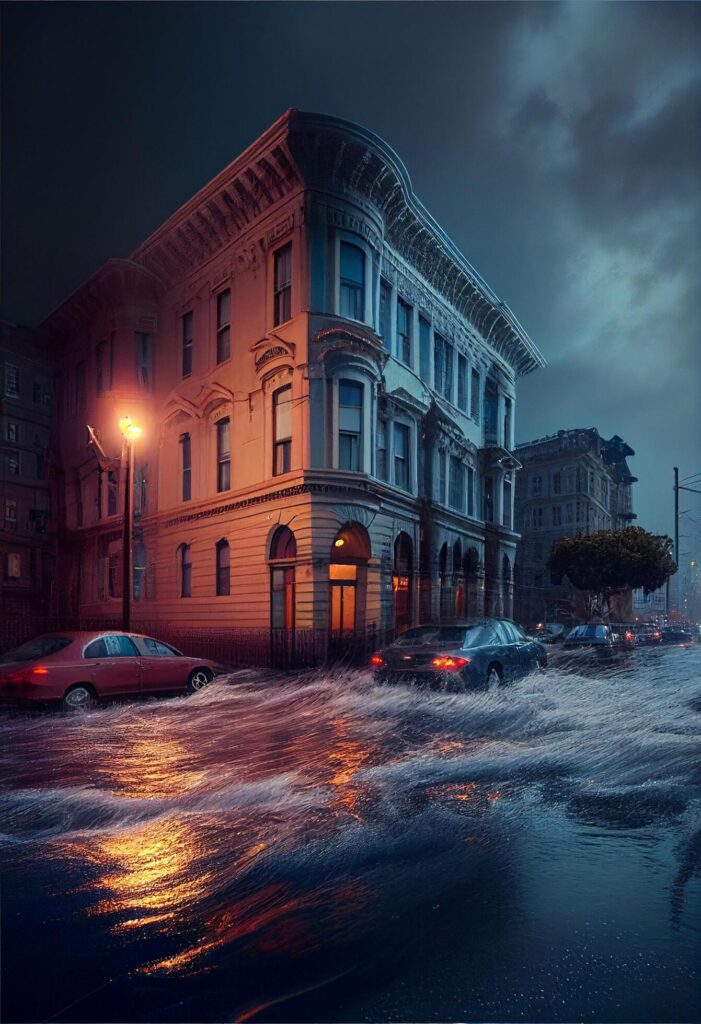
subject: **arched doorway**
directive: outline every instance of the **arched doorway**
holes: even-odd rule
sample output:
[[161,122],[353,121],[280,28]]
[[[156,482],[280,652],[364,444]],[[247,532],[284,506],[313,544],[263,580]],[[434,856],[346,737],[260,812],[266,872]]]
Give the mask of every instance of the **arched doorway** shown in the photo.
[[410,538],[406,532],[399,532],[394,544],[394,557],[392,582],[394,598],[394,627],[399,630],[411,624],[413,619],[412,606],[413,582],[413,546]]
[[348,523],[338,533],[332,542],[329,569],[329,606],[330,612],[329,625],[335,639],[342,639],[357,630],[364,628],[365,620],[365,604],[367,573],[367,562],[371,554],[371,548],[367,530],[358,523]]
[[269,557],[270,569],[270,622],[272,630],[294,630],[295,624],[295,562],[297,553],[295,536],[287,526],[280,526],[275,532],[271,540]]

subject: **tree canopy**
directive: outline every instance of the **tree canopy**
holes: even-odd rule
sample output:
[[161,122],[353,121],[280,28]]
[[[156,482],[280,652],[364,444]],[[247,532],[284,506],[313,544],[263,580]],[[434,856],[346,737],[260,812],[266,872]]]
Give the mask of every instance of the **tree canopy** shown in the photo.
[[672,556],[672,540],[666,536],[656,536],[639,527],[628,527],[620,530],[605,530],[584,536],[559,538],[553,546],[548,563],[553,579],[560,584],[565,576],[575,588],[590,595],[589,608],[607,606],[610,598],[629,589],[642,589],[647,594],[659,588],[678,570]]

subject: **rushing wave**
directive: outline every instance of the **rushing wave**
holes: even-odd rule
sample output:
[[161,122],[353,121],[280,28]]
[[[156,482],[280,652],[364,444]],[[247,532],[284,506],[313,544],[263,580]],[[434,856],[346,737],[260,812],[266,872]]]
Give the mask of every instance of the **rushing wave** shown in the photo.
[[[368,673],[342,670],[291,676],[261,672],[234,672],[193,697],[109,705],[80,715],[9,715],[0,719],[1,849],[13,882],[42,867],[48,902],[66,900],[93,937],[118,950],[123,976],[188,984],[201,975],[216,989],[212,1004],[239,1018],[291,1019],[298,998],[309,1015],[330,1013],[318,991],[345,984],[350,948],[356,977],[394,970],[421,945],[415,931],[396,922],[431,919],[434,905],[448,933],[456,927],[450,904],[470,906],[486,930],[511,919],[531,872],[577,861],[562,854],[573,836],[604,851],[609,841],[670,849],[671,879],[666,891],[672,928],[695,928],[687,904],[701,865],[699,775],[701,650],[660,651],[606,673],[550,670],[493,692],[456,694],[376,685]],[[247,965],[252,979],[266,964],[265,983],[220,988],[233,966]],[[184,991],[173,1019],[209,1019],[196,995]],[[78,1019],[100,1019],[100,993],[88,997]],[[532,850],[540,834],[551,835],[558,854]],[[465,1009],[490,1019],[485,992]],[[478,891],[494,902],[489,914],[470,902]],[[533,1019],[561,1019],[556,1012],[531,1007]],[[511,1019],[503,999],[493,1019]],[[368,1013],[351,999],[345,1012]],[[153,1006],[142,1019],[161,1019]]]

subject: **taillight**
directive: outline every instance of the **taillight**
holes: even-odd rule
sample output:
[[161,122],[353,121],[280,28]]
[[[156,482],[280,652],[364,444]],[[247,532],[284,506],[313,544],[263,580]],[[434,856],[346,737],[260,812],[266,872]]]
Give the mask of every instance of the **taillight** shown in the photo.
[[49,669],[44,666],[38,666],[31,669],[31,674],[35,676],[41,676],[49,674]]
[[370,659],[370,663],[372,666],[379,667],[384,665],[384,659],[378,654],[373,654]]
[[625,633],[625,636],[626,640],[631,641],[633,638],[633,633],[629,631]]
[[659,631],[656,631],[652,633],[654,638],[659,638],[661,637],[661,633]]
[[469,664],[469,659],[465,658],[450,656],[439,656],[432,659],[432,665],[436,668],[443,670],[457,670]]

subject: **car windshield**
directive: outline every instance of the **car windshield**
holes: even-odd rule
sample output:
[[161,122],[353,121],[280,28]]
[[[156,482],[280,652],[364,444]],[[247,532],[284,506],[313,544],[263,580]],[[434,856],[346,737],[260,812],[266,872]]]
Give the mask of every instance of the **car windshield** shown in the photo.
[[66,647],[73,641],[69,638],[54,636],[41,636],[25,643],[14,649],[4,653],[0,658],[0,663],[4,663],[33,660],[47,657],[60,651]]
[[585,638],[589,639],[596,638],[602,638],[606,636],[608,627],[601,625],[582,625],[574,628],[569,635],[570,638]]

